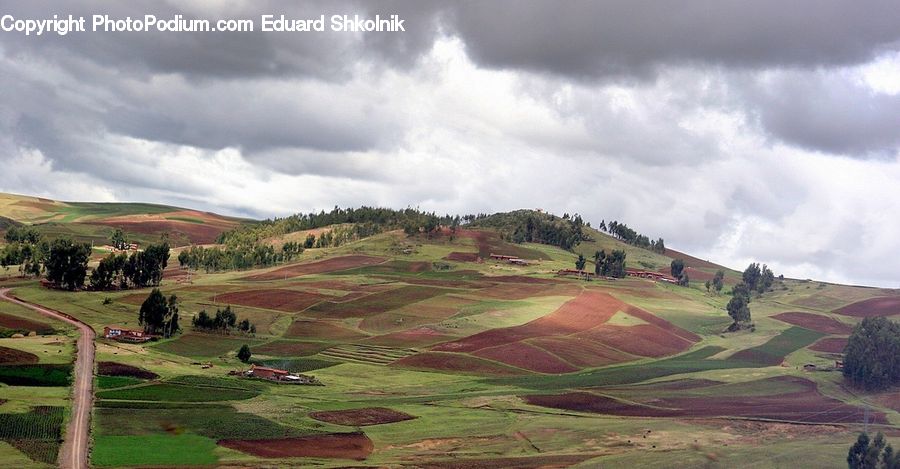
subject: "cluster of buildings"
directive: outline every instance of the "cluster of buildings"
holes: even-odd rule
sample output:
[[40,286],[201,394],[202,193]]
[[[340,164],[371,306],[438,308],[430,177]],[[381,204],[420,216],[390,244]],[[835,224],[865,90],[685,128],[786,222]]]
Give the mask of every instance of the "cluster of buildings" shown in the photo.
[[143,343],[152,340],[154,336],[150,334],[146,333],[142,330],[133,330],[115,326],[105,326],[103,332],[103,338],[115,340],[120,342],[137,343]]
[[312,376],[292,373],[288,371],[274,368],[252,365],[250,369],[243,374],[247,377],[292,384],[320,384],[318,380]]
[[527,261],[516,256],[500,255],[491,253],[489,257],[493,260],[506,262],[510,264],[519,265],[529,265],[528,261]]

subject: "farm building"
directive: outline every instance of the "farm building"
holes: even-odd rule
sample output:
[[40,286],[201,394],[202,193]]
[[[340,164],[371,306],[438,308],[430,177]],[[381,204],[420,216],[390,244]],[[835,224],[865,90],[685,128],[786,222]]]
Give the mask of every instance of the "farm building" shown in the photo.
[[491,260],[509,261],[513,259],[518,259],[517,256],[500,255],[491,253],[490,256]]
[[249,377],[293,384],[319,384],[315,377],[305,375],[294,374],[286,370],[253,365],[245,374]]
[[529,264],[526,260],[519,258],[511,258],[507,260],[510,264],[519,265],[525,266]]
[[134,330],[113,326],[104,326],[103,337],[106,338],[122,342],[141,343],[149,341],[152,339],[152,335],[148,334],[143,331],[138,330]]
[[571,276],[590,277],[594,277],[595,273],[583,270],[569,269],[562,269],[557,272],[557,275],[562,276]]
[[639,270],[633,269],[626,269],[626,276],[643,278],[670,283],[677,283],[677,280],[673,277],[659,272]]

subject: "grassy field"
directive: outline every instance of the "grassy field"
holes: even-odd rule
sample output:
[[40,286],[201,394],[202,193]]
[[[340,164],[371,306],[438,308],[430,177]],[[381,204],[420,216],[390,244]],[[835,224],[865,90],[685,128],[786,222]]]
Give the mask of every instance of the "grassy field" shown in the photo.
[[[172,338],[139,345],[97,340],[97,360],[137,367],[160,375],[152,380],[120,376],[97,376],[91,461],[97,467],[199,466],[292,467],[400,466],[411,463],[452,462],[489,467],[840,467],[860,425],[849,420],[810,425],[793,425],[794,414],[756,419],[729,413],[701,419],[677,417],[622,417],[598,411],[572,410],[528,404],[530,395],[583,394],[644,402],[767,398],[806,391],[812,399],[852,406],[868,405],[879,418],[874,428],[895,430],[900,414],[882,398],[843,388],[839,372],[805,372],[802,365],[812,363],[827,370],[835,358],[807,348],[823,335],[770,317],[788,311],[813,312],[853,325],[859,319],[834,315],[833,310],[861,300],[897,292],[793,280],[776,283],[774,291],[752,299],[754,331],[724,332],[730,322],[724,308],[738,273],[726,268],[726,293],[707,293],[699,280],[687,288],[640,279],[586,281],[554,276],[555,270],[572,267],[578,252],[591,258],[595,250],[625,249],[629,267],[665,271],[673,258],[630,246],[598,232],[571,252],[540,244],[506,245],[498,236],[410,237],[397,230],[332,248],[307,249],[295,262],[306,263],[359,254],[380,257],[377,265],[254,280],[247,278],[285,266],[240,272],[194,273],[190,279],[164,277],[162,293],[178,295],[183,332]],[[464,351],[432,351],[434,347],[493,330],[527,334],[526,343],[547,334],[586,350],[598,350],[594,326],[624,341],[654,327],[651,322],[698,335],[671,354],[650,358],[626,354],[623,362],[561,374],[532,372]],[[72,333],[58,324],[47,324],[60,330],[50,337],[0,338],[0,345],[38,356],[38,364],[0,365],[0,380],[19,384],[0,387],[0,423],[43,419],[37,429],[53,427],[68,405],[67,368],[72,356]],[[191,225],[214,223],[208,215],[174,208],[137,205],[70,204],[0,196],[0,215],[101,241],[108,233],[94,221],[143,215]],[[149,290],[113,292],[63,292],[44,289],[32,280],[9,280],[18,296],[79,317],[98,330],[111,324],[137,328],[137,311]],[[297,446],[307,437],[324,437],[358,431],[374,446],[363,462],[337,457],[258,456],[217,444],[221,440],[265,439]],[[254,336],[209,334],[190,330],[191,316],[227,306],[228,293],[256,291],[232,309],[258,326]],[[55,453],[43,429],[23,443],[0,435],[0,461],[19,467],[42,466]],[[408,420],[357,427],[313,419],[310,413],[381,408],[414,416]],[[229,376],[253,365],[274,367],[316,376],[321,386],[284,385]],[[526,267],[493,261],[463,262],[444,259],[451,253],[474,253],[488,248],[528,254],[534,261]],[[622,304],[604,312],[587,306],[553,322],[546,319],[586,291]],[[0,312],[16,321],[47,322],[27,310],[0,302]],[[276,293],[303,299],[288,307],[265,296]],[[252,348],[251,363],[242,363],[234,355],[244,343]],[[691,259],[700,274],[712,274],[718,267]],[[276,237],[271,243],[304,238],[306,233]],[[38,416],[43,406],[62,409]],[[600,327],[595,325],[598,314],[609,315]],[[641,320],[629,307],[650,313]]]

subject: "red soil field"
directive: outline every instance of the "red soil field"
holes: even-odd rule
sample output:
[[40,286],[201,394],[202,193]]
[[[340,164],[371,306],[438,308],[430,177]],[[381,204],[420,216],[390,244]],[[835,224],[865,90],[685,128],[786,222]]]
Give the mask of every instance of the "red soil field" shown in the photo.
[[110,219],[99,221],[92,221],[86,223],[119,228],[126,232],[131,232],[151,235],[156,234],[168,233],[173,236],[182,235],[195,244],[209,244],[214,243],[220,234],[232,228],[233,226],[227,226],[204,224],[173,220],[149,219],[142,221],[123,219]]
[[622,389],[642,389],[665,390],[669,391],[697,389],[707,387],[724,384],[723,382],[706,379],[685,378],[661,382],[630,386]]
[[480,258],[477,253],[461,252],[452,252],[443,258],[443,259],[458,262],[477,262]]
[[473,355],[490,359],[521,368],[542,373],[556,374],[573,372],[579,370],[544,350],[522,342],[516,342],[508,344],[479,350]]
[[285,334],[286,338],[304,338],[332,340],[353,340],[367,337],[362,333],[348,329],[338,324],[330,322],[326,320],[297,320],[290,326]]
[[633,356],[587,339],[575,336],[567,336],[563,337],[546,337],[527,339],[528,343],[549,351],[568,363],[580,368],[591,367],[597,367],[634,360],[639,357]]
[[645,357],[660,357],[673,354],[688,349],[693,342],[680,337],[651,324],[639,324],[641,325],[629,326],[605,325],[577,334],[578,337],[595,341],[629,354]]
[[300,276],[304,275],[331,272],[378,264],[384,262],[384,258],[362,255],[347,255],[309,263],[289,265],[272,271],[245,277],[242,279],[255,281],[276,280]]
[[259,354],[280,357],[288,357],[312,355],[321,351],[333,345],[319,342],[310,342],[286,340],[278,340],[273,342],[268,343],[251,348],[254,354]]
[[[555,395],[532,395],[523,397],[529,404],[568,410],[634,417],[736,417],[766,419],[806,423],[830,424],[837,423],[854,423],[862,420],[865,410],[822,395],[817,391],[815,383],[801,378],[780,377],[773,380],[790,380],[804,385],[805,389],[799,392],[761,396],[741,396],[740,400],[731,396],[671,397],[654,398],[652,407],[620,401],[615,399],[585,392],[573,392]],[[873,412],[874,423],[888,423],[885,415],[880,412]]]
[[515,275],[506,275],[504,276],[494,276],[484,277],[484,280],[491,282],[506,283],[542,284],[547,285],[566,283],[561,281],[553,279]]
[[426,352],[406,357],[394,362],[389,366],[399,366],[408,368],[436,370],[461,373],[467,373],[488,376],[509,376],[527,374],[525,370],[520,370],[497,363],[462,354],[431,352]]
[[834,311],[835,313],[849,316],[860,317],[869,317],[888,316],[900,314],[900,296],[894,297],[880,297],[872,298],[847,305]]
[[234,304],[290,312],[299,312],[329,297],[313,293],[282,289],[259,289],[234,292],[217,295],[216,302]]
[[145,379],[155,379],[159,377],[156,373],[137,367],[130,365],[106,361],[98,363],[98,375],[111,376],[124,376]]
[[851,326],[829,317],[811,313],[799,312],[787,312],[771,316],[786,323],[826,334],[848,334],[853,331]]
[[370,407],[363,408],[333,411],[324,411],[312,412],[308,415],[314,419],[334,424],[349,426],[366,426],[392,423],[414,419],[415,417],[406,413],[382,407]]
[[0,346],[0,364],[8,365],[11,364],[25,364],[38,363],[39,359],[38,356],[29,352],[22,351],[17,349]]
[[828,353],[834,353],[838,354],[843,353],[845,347],[846,347],[848,340],[847,338],[824,338],[809,346],[810,350]]
[[894,410],[900,412],[900,391],[891,391],[882,393],[873,398],[875,401],[884,406]]
[[630,315],[638,318],[659,328],[692,342],[696,342],[700,340],[700,336],[676,326],[642,309],[630,305],[626,308],[625,312]]
[[520,326],[492,329],[452,342],[439,345],[433,349],[439,351],[470,352],[484,348],[506,344],[530,338],[572,334],[590,329],[606,322],[618,311],[624,307],[624,303],[605,293],[587,291],[565,303],[554,312]]
[[[695,282],[702,283],[708,280],[712,280],[714,277],[714,273],[711,273],[697,269],[697,268],[686,266],[684,269],[684,271],[688,276],[691,282]],[[663,269],[659,269],[658,272],[667,275],[671,275],[671,271],[668,267]]]
[[489,286],[478,291],[477,295],[488,298],[506,300],[519,300],[539,296],[548,296],[553,295],[556,290],[551,285],[535,284],[502,283]]
[[34,331],[40,333],[52,331],[53,328],[47,323],[37,321],[8,314],[0,313],[0,327],[9,329],[18,330]]
[[[459,237],[473,239],[478,250],[478,256],[484,259],[488,259],[490,254],[507,255],[515,256],[525,259],[550,259],[545,255],[538,251],[502,241],[497,233],[489,231],[484,231],[460,229],[456,231],[455,235]],[[449,230],[441,233],[445,235],[450,234]]]
[[405,286],[397,289],[373,294],[354,300],[340,303],[330,302],[325,302],[310,308],[308,312],[327,316],[331,318],[341,318],[364,317],[378,314],[400,308],[404,306],[438,296],[448,292],[447,290],[436,288],[420,286]]
[[133,305],[141,305],[146,299],[148,295],[143,293],[133,293],[121,297],[116,300],[117,302]]
[[301,437],[274,439],[246,440],[218,440],[219,445],[259,457],[272,458],[307,457],[365,460],[374,449],[374,443],[363,433],[336,433],[334,434],[314,435]]

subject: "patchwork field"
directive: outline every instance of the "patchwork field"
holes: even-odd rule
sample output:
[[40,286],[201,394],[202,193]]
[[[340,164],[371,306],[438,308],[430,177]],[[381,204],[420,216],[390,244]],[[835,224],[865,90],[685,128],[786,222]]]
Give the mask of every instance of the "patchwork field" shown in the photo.
[[[773,291],[751,299],[754,329],[730,334],[725,307],[739,273],[727,269],[723,294],[708,293],[701,283],[722,267],[672,250],[662,254],[627,245],[595,230],[572,252],[541,244],[514,244],[498,232],[468,228],[407,237],[400,229],[333,247],[308,249],[295,261],[263,269],[214,273],[167,271],[160,290],[178,296],[182,331],[174,337],[137,345],[98,339],[91,463],[96,467],[408,467],[461,468],[718,467],[845,467],[846,451],[865,422],[895,439],[900,421],[897,390],[871,395],[846,388],[835,366],[854,326],[864,316],[900,314],[896,292],[794,280],[779,281]],[[11,305],[0,304],[0,332],[16,331],[26,338],[0,338],[0,460],[21,467],[54,465],[68,402],[73,341],[66,330]],[[7,212],[63,230],[85,230],[87,240],[118,225],[146,240],[165,224],[182,238],[205,239],[236,221],[173,208],[79,206],[36,199],[5,201]],[[16,295],[85,319],[98,331],[109,323],[138,328],[137,312],[150,290],[70,293],[42,288],[34,279],[15,279]],[[674,256],[684,259],[693,284],[683,287],[638,278],[585,280],[556,276],[558,270],[573,267],[578,252],[590,257],[597,250],[625,249],[629,267],[665,272]],[[227,305],[257,326],[256,334],[202,332],[191,328],[189,320],[201,310],[214,313]],[[240,377],[252,366],[270,367],[315,377],[314,384],[290,384]],[[491,253],[527,258],[528,266],[489,259]],[[302,234],[265,237],[267,243],[306,239]],[[252,352],[245,363],[236,357],[243,344]]]

